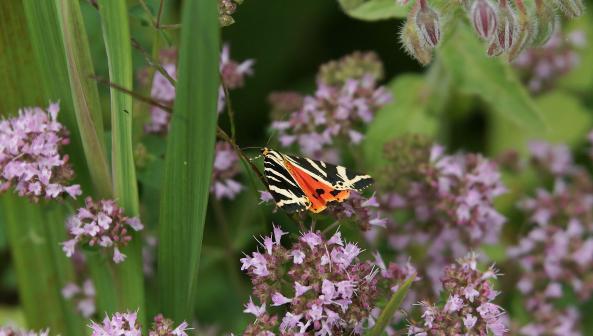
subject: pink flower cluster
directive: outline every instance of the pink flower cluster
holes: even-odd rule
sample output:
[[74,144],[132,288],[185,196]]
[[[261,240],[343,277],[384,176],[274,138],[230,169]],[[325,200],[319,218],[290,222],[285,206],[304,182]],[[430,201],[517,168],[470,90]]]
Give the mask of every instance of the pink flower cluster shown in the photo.
[[0,336],[49,336],[49,330],[40,331],[38,332],[26,330],[22,330],[17,328],[6,326],[0,326]]
[[68,185],[69,181],[74,177],[74,173],[68,161],[68,156],[60,154],[61,147],[69,143],[68,132],[57,119],[59,104],[54,102],[45,110],[39,107],[25,108],[19,111],[19,116],[0,121],[0,192],[5,191],[12,187],[21,196],[27,197],[34,201],[41,199],[54,199],[66,194],[74,199],[82,193],[79,185]]
[[519,331],[523,335],[540,335],[544,331],[551,331],[555,335],[573,335],[578,329],[579,314],[577,308],[569,306],[564,308],[555,304],[569,293],[574,293],[581,302],[590,299],[593,293],[593,194],[593,181],[585,169],[574,164],[567,147],[548,144],[543,141],[531,146],[531,166],[539,172],[543,183],[553,176],[553,190],[542,187],[537,189],[534,196],[523,199],[520,203],[520,208],[526,219],[529,231],[518,243],[508,251],[510,257],[517,261],[523,271],[517,287],[525,296],[524,305],[534,318]]
[[234,199],[238,193],[243,190],[243,186],[233,178],[240,172],[239,160],[238,156],[229,144],[220,140],[216,145],[215,156],[213,170],[213,179],[211,189],[211,191],[217,199],[221,199],[225,198],[230,199]]
[[446,302],[442,305],[431,304],[427,302],[420,303],[423,312],[421,323],[412,323],[408,330],[408,335],[424,336],[435,335],[456,335],[479,336],[491,334],[497,336],[504,335],[508,330],[503,320],[504,310],[493,301],[499,293],[493,289],[490,280],[498,278],[496,269],[492,266],[484,272],[478,270],[475,254],[471,253],[454,264],[446,267],[442,281],[443,292],[440,297],[446,297]]
[[[223,84],[228,90],[232,90],[240,88],[244,86],[245,77],[253,74],[253,68],[254,60],[249,59],[240,63],[235,61],[230,58],[230,48],[228,44],[225,44],[221,52],[220,69]],[[175,99],[176,93],[175,88],[168,78],[160,72],[156,72],[153,78],[151,92],[151,97],[156,100],[162,103],[172,107]],[[145,125],[145,133],[167,134],[170,121],[170,113],[158,107],[151,107],[151,121]],[[171,57],[170,52],[162,58],[166,62],[163,67],[167,74],[173,79],[177,79],[177,67],[175,57]],[[218,113],[222,112],[225,106],[225,93],[222,84],[219,89],[218,102]]]
[[162,314],[158,314],[160,315],[155,316],[151,330],[149,332],[149,336],[188,336],[187,332],[189,328],[187,322],[183,322],[175,328],[173,320],[164,318]]
[[546,44],[540,47],[527,49],[517,57],[513,64],[515,68],[519,71],[531,92],[538,93],[549,89],[554,86],[558,79],[579,65],[580,59],[579,50],[586,46],[586,37],[584,31],[574,31],[567,34],[556,30]]
[[[121,313],[117,312],[110,317],[106,316],[101,324],[97,323],[93,321],[89,326],[92,330],[92,336],[142,336],[142,328],[137,319],[137,313],[133,312]],[[188,326],[186,322],[181,323],[180,325],[173,329],[174,325],[172,321],[163,317],[162,315],[157,315],[154,319],[153,325],[148,334],[150,336],[187,336]]]
[[380,267],[370,262],[359,261],[360,248],[356,244],[344,242],[339,231],[327,240],[318,232],[310,231],[302,234],[289,250],[280,244],[281,237],[287,233],[274,226],[273,234],[262,238],[261,245],[263,252],[255,252],[242,258],[242,270],[246,270],[253,283],[253,292],[259,304],[255,303],[251,297],[245,308],[245,312],[252,314],[257,318],[245,331],[243,335],[312,335],[361,334],[372,321],[371,312],[375,306],[375,300],[382,294],[388,295],[390,288],[406,278],[412,270],[399,268],[395,266]]
[[[427,250],[424,260],[414,260],[418,267],[425,268],[421,273],[429,277],[433,284],[433,291],[438,291],[443,267],[484,243],[496,243],[505,217],[494,208],[494,199],[506,191],[495,163],[477,154],[462,154],[446,155],[442,146],[430,144],[408,139],[397,139],[386,147],[385,158],[393,162],[385,171],[383,179],[389,179],[391,184],[378,198],[383,211],[396,214],[397,222],[393,220],[387,221],[387,239],[390,246],[400,255],[406,256],[411,255],[416,246],[426,246]],[[367,236],[372,242],[384,236],[379,230],[373,230]]]
[[102,200],[98,202],[94,202],[89,196],[85,201],[85,207],[78,209],[76,213],[68,219],[67,228],[71,239],[62,243],[64,251],[69,258],[74,254],[76,245],[87,245],[92,247],[96,246],[106,249],[113,250],[113,262],[118,263],[123,262],[125,258],[125,254],[121,253],[120,248],[126,246],[131,239],[130,230],[136,231],[143,230],[143,225],[137,217],[129,218],[125,216],[122,209],[112,200]]
[[273,110],[273,119],[272,128],[279,132],[279,137],[282,147],[288,147],[296,143],[304,155],[314,158],[332,162],[337,162],[337,154],[328,149],[333,144],[336,137],[344,137],[354,144],[359,144],[363,138],[360,127],[372,121],[377,110],[391,101],[392,97],[390,92],[384,87],[378,85],[378,81],[382,76],[382,66],[375,53],[356,53],[322,66],[317,81],[317,88],[314,95],[300,98],[298,94],[292,93],[276,94],[271,101]]
[[96,312],[95,301],[95,289],[93,283],[91,279],[86,279],[80,286],[72,281],[62,288],[62,296],[67,300],[73,300],[78,311],[83,317],[87,318],[91,316]]
[[341,203],[330,204],[329,207],[330,211],[337,220],[343,220],[347,219],[354,220],[360,227],[362,231],[367,231],[374,227],[380,227],[385,228],[387,224],[388,220],[380,210],[380,205],[375,195],[372,195],[369,199],[365,198],[356,192],[352,192],[347,200]]

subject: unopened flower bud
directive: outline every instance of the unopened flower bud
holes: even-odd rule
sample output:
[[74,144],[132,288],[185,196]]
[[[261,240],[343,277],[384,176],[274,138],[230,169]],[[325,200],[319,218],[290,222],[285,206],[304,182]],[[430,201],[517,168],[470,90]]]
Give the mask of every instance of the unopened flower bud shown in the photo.
[[473,2],[470,10],[470,14],[473,27],[481,38],[486,40],[490,40],[497,27],[497,18],[495,9],[489,0],[477,0]]
[[583,0],[556,0],[556,2],[561,10],[563,11],[565,15],[572,18],[581,16],[584,12],[584,5]]
[[487,52],[488,56],[493,57],[501,55],[504,51],[499,45],[497,40],[495,38],[495,40],[491,42],[487,50]]
[[435,11],[428,5],[427,0],[419,0],[418,4],[420,8],[416,15],[416,21],[417,29],[419,30],[422,41],[430,47],[433,48],[437,46],[440,40],[441,35],[440,22],[438,13]]
[[516,40],[513,45],[509,52],[508,57],[509,61],[512,61],[525,49],[532,38],[535,30],[533,23],[528,13],[523,0],[515,0],[519,14],[517,31],[516,36]]
[[224,14],[219,16],[219,24],[223,27],[229,26],[233,24],[235,22],[232,16]]
[[496,39],[500,48],[504,51],[509,50],[513,45],[516,39],[517,35],[517,19],[515,14],[509,4],[507,0],[499,0],[498,17],[498,22],[496,34]]
[[422,39],[417,28],[416,19],[419,9],[418,3],[417,5],[416,3],[410,12],[406,21],[400,32],[400,40],[405,49],[408,54],[418,60],[421,64],[426,65],[431,62],[432,58],[431,50]]
[[535,0],[536,11],[536,15],[537,19],[535,25],[536,32],[531,42],[531,46],[541,46],[545,44],[550,38],[554,32],[557,24],[557,17],[555,11],[553,7],[549,2],[542,0]]

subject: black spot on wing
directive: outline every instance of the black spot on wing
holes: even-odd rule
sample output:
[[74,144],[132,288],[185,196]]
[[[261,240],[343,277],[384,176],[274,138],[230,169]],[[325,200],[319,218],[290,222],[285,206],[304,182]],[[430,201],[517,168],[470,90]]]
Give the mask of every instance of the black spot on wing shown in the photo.
[[336,196],[341,192],[343,191],[340,190],[334,190],[330,191],[330,193],[332,196]]

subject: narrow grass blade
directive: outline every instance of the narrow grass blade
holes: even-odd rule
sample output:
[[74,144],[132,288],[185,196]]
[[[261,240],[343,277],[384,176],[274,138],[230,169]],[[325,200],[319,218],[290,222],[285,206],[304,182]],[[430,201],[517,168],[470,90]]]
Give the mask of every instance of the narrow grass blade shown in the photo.
[[45,221],[39,205],[31,204],[28,200],[12,195],[3,195],[0,209],[4,217],[5,228],[12,254],[12,258],[16,272],[20,299],[23,306],[28,326],[35,329],[48,328],[57,333],[66,333],[66,314],[63,308],[65,304],[62,299],[60,291],[61,287],[60,276],[53,262],[51,250],[56,246],[58,250],[60,245],[52,246],[54,242],[46,235],[45,228],[49,223]]
[[393,294],[391,298],[387,304],[384,308],[376,322],[375,326],[365,335],[369,336],[380,336],[388,325],[393,316],[397,310],[401,305],[407,294],[410,286],[414,280],[416,276],[412,275],[405,281],[397,291]]
[[[96,195],[100,198],[111,197],[112,193],[111,181],[105,147],[103,126],[99,96],[96,82],[90,77],[94,75],[94,70],[86,32],[80,9],[79,1],[63,0],[55,0],[67,63],[70,86],[76,119],[86,159]],[[39,5],[37,1],[31,0],[35,7]]]
[[192,319],[194,291],[200,257],[204,224],[208,200],[213,159],[217,114],[216,110],[219,81],[218,65],[219,61],[219,31],[216,0],[189,0],[184,2],[179,57],[179,76],[176,87],[177,93],[168,140],[162,194],[159,229],[158,276],[163,313],[177,321]]
[[[112,162],[112,170],[114,194],[115,198],[125,211],[127,215],[134,216],[139,215],[139,202],[132,144],[132,96],[112,88],[111,93]],[[100,0],[99,5],[104,40],[107,53],[110,81],[126,89],[132,90],[133,76],[131,42],[126,1]],[[124,252],[127,256],[126,262],[115,266],[116,276],[121,287],[117,290],[120,297],[119,310],[134,310],[139,309],[139,322],[144,326],[144,283],[142,267],[141,244],[141,236],[136,234],[132,241]]]

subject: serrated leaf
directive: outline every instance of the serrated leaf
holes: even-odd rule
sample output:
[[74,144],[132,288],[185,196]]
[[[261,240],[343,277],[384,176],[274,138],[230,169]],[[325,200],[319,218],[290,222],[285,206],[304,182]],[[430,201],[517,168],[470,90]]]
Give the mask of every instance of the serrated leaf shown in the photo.
[[465,24],[459,24],[453,36],[446,41],[439,50],[439,54],[444,65],[451,73],[458,88],[464,92],[479,96],[493,111],[525,129],[538,130],[544,130],[546,126],[541,116],[540,110],[521,83],[508,63],[502,57],[491,58],[486,55],[485,46],[475,35],[469,26]]
[[366,158],[370,165],[376,167],[381,164],[382,160],[384,143],[402,134],[417,133],[435,136],[438,126],[438,121],[435,116],[428,114],[429,98],[425,94],[427,86],[422,76],[413,74],[405,74],[399,76],[388,85],[392,93],[395,101],[378,111],[365,136],[365,139],[363,144]]
[[407,8],[398,4],[393,0],[379,0],[357,1],[348,1],[340,0],[341,7],[348,15],[359,20],[374,21],[398,18],[405,18],[408,12]]

